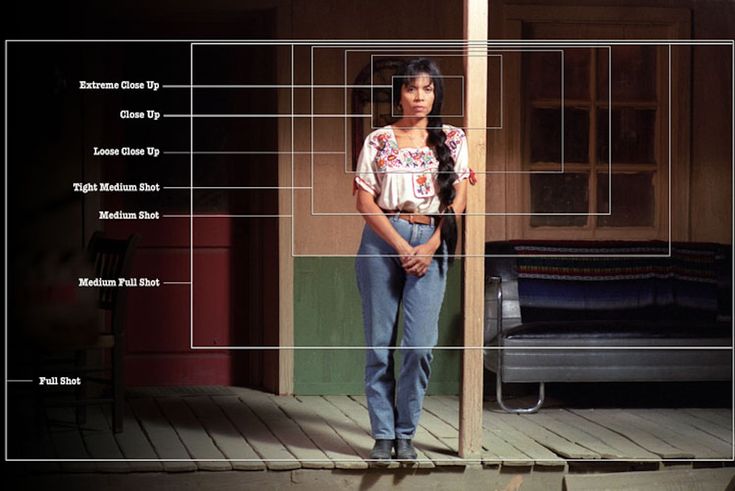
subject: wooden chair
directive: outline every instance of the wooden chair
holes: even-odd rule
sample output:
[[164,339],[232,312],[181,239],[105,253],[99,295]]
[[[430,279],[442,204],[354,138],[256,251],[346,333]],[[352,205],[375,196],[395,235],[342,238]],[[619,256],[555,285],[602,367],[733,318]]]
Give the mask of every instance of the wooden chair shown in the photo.
[[[77,424],[84,424],[86,420],[86,406],[112,404],[113,430],[117,433],[122,432],[125,403],[124,392],[123,362],[125,346],[125,327],[128,287],[98,287],[99,294],[97,303],[100,310],[106,313],[105,326],[96,337],[93,343],[75,346],[64,346],[63,350],[68,353],[73,352],[72,358],[62,358],[61,363],[67,366],[56,373],[66,373],[82,377],[84,383],[77,389],[75,399],[53,400],[44,401],[44,407],[76,407]],[[91,238],[87,250],[90,261],[94,264],[95,277],[105,279],[130,278],[132,258],[140,238],[136,233],[125,239],[113,239],[105,237],[103,232],[97,230]],[[87,382],[96,382],[110,389],[110,395],[105,394],[101,397],[88,397]],[[101,363],[89,364],[87,353],[92,350],[100,350],[104,353],[110,353],[108,366],[102,358]],[[43,366],[47,369],[49,359]],[[58,357],[55,364],[59,364]]]

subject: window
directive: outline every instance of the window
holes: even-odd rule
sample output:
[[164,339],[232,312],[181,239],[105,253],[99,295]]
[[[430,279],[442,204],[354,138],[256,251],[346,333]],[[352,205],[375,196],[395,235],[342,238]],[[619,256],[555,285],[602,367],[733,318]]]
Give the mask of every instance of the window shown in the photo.
[[[491,237],[514,239],[618,239],[622,240],[683,239],[689,235],[689,190],[690,156],[688,115],[690,108],[689,82],[690,52],[687,46],[615,44],[610,47],[567,44],[563,47],[504,54],[504,119],[502,131],[490,136],[488,150],[490,179],[494,179],[494,192],[488,195],[488,210],[503,210],[508,214],[502,221],[494,220],[489,228]],[[688,39],[691,33],[690,11],[676,8],[556,6],[553,10],[537,5],[503,5],[503,22],[490,32],[493,38],[540,40],[599,40]],[[563,50],[563,73],[559,50]],[[669,114],[672,128],[669,143]]]
[[[564,100],[561,99],[561,53],[553,51],[527,52],[523,54],[523,70],[525,117],[523,164],[529,178],[527,185],[531,215],[528,224],[530,228],[549,227],[574,227],[587,229],[592,235],[600,228],[637,227],[644,234],[656,235],[656,210],[666,198],[665,193],[657,194],[656,189],[662,186],[660,168],[662,163],[658,132],[660,127],[658,60],[661,48],[654,46],[618,46],[608,48],[564,48]],[[612,80],[608,73],[608,64],[612,65]],[[613,90],[610,99],[607,88]]]

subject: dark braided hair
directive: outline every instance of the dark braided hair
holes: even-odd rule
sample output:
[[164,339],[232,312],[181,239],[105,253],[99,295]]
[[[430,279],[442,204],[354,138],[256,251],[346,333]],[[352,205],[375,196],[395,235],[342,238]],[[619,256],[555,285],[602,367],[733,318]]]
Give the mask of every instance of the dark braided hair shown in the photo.
[[427,143],[433,150],[439,163],[437,176],[438,194],[441,203],[440,215],[435,218],[443,217],[441,228],[441,241],[446,243],[450,265],[453,261],[457,243],[457,222],[452,204],[456,194],[453,184],[458,177],[455,171],[455,162],[447,145],[441,114],[443,98],[443,87],[441,74],[435,62],[428,58],[417,58],[406,61],[399,67],[393,80],[393,103],[397,106],[400,101],[402,87],[418,76],[425,74],[431,78],[434,88],[434,100],[431,112],[428,115],[428,134]]

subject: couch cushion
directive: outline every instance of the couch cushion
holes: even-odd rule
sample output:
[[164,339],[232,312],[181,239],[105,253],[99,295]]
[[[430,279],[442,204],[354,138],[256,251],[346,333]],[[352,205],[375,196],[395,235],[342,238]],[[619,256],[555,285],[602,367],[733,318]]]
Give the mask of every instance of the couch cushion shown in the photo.
[[558,321],[525,323],[507,330],[504,337],[508,340],[529,339],[549,339],[558,340],[562,338],[571,339],[603,339],[684,338],[705,338],[709,339],[722,338],[732,338],[732,325],[726,322],[711,323],[680,321],[664,321],[660,322],[642,321],[603,321],[582,321],[570,322]]

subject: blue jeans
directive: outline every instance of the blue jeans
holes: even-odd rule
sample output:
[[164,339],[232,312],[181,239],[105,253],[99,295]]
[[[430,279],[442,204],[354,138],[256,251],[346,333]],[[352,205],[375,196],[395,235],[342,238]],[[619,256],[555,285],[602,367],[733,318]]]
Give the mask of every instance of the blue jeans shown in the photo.
[[[438,320],[445,292],[448,261],[445,243],[440,247],[425,275],[420,278],[406,273],[402,266],[397,252],[365,223],[360,246],[355,263],[358,288],[361,296],[366,347],[365,389],[373,439],[412,439],[415,434],[431,372],[432,350],[438,339]],[[412,224],[393,215],[388,215],[389,221],[398,233],[412,246],[427,242],[434,232],[434,225]],[[397,335],[399,309],[402,302],[404,311],[404,329],[401,344],[401,366],[396,385],[393,356]]]

